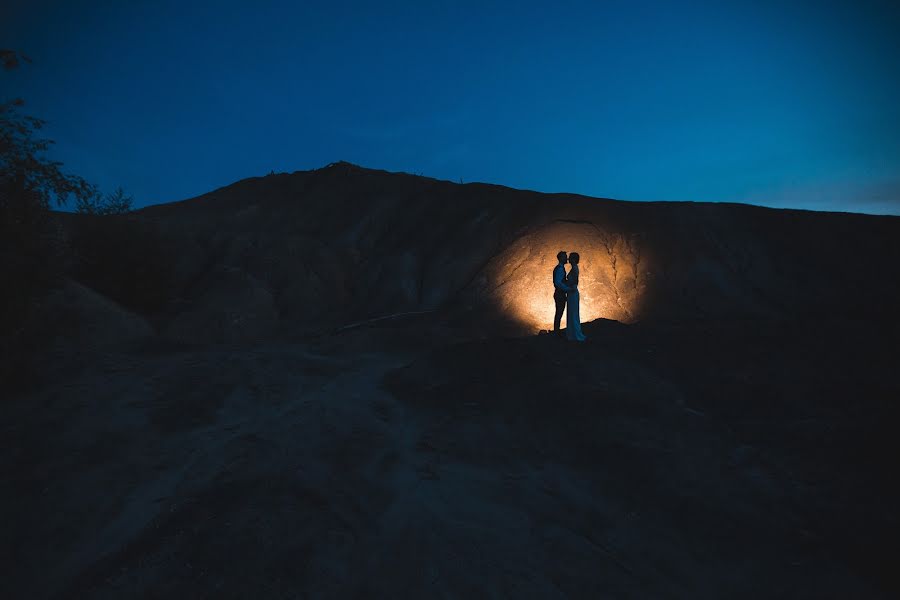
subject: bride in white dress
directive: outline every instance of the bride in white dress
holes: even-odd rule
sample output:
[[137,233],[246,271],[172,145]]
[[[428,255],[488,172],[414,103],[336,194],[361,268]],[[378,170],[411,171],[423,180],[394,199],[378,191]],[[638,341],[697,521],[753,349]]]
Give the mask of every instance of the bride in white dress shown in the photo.
[[566,320],[566,334],[568,340],[582,342],[586,340],[586,336],[582,333],[580,317],[580,295],[578,289],[580,255],[576,252],[569,254],[569,262],[572,266],[566,278],[567,284],[571,289],[567,295]]

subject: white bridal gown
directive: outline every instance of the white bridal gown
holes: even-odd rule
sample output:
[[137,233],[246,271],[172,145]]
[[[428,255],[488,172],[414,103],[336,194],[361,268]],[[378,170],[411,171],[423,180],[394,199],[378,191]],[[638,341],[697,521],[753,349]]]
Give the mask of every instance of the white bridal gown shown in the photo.
[[580,342],[585,341],[586,337],[582,332],[580,317],[580,294],[577,288],[579,275],[579,269],[577,265],[573,265],[567,276],[567,285],[573,290],[567,293],[566,324],[566,331],[567,339]]

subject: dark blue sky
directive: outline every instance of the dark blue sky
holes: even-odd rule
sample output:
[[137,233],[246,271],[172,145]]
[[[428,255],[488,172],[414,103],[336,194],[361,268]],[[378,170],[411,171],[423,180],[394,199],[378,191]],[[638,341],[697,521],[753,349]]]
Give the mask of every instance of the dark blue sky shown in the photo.
[[774,206],[900,214],[900,12],[885,2],[528,2],[282,2],[55,2],[32,0],[2,11],[0,46],[30,54],[35,63],[0,76],[3,98],[24,96],[29,112],[48,120],[47,134],[58,142],[51,156],[108,191],[120,184],[133,193],[138,206],[188,198],[248,176],[315,168],[337,160],[455,180],[482,181],[544,191],[563,191],[632,200],[736,201]]

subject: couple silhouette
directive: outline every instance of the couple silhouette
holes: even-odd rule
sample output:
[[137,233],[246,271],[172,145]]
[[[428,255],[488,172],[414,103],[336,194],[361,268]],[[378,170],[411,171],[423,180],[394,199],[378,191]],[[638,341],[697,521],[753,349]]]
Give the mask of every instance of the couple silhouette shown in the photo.
[[[587,337],[582,333],[580,317],[580,296],[578,288],[580,255],[576,252],[572,252],[569,256],[565,251],[560,251],[557,255],[558,263],[553,271],[554,299],[556,307],[554,322],[554,332],[561,336],[560,325],[563,312],[567,312],[566,338],[571,341],[583,342]],[[564,269],[567,262],[572,266],[568,272]]]

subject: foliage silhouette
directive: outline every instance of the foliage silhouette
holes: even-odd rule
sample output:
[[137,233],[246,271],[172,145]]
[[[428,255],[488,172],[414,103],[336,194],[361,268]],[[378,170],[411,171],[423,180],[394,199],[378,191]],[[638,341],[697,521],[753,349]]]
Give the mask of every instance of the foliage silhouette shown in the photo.
[[133,197],[129,195],[119,186],[113,193],[103,196],[98,193],[92,196],[76,197],[76,211],[83,214],[101,215],[99,216],[122,214],[132,211]]
[[[23,113],[24,99],[17,98],[0,102],[0,285],[5,291],[0,297],[0,378],[6,383],[27,373],[33,349],[44,342],[27,333],[29,319],[40,298],[61,282],[71,259],[62,229],[49,215],[53,204],[63,206],[72,196],[78,203],[97,196],[96,188],[81,177],[62,171],[62,163],[48,159],[46,153],[54,142],[40,136],[46,121]],[[23,62],[32,62],[28,57],[12,50],[0,50],[0,60],[5,70],[15,69]]]

